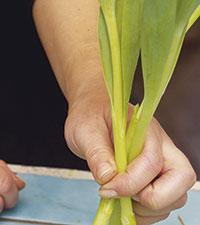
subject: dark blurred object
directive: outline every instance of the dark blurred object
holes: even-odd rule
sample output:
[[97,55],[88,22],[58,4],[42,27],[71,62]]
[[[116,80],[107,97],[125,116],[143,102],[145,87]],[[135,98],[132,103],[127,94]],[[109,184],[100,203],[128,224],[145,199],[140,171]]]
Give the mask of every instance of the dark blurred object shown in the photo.
[[1,7],[0,24],[1,30],[0,41],[1,49],[0,54],[1,60],[0,64],[1,68],[0,83],[0,158],[12,163],[18,163],[32,165],[86,169],[86,163],[75,156],[68,150],[64,140],[63,133],[64,123],[67,113],[67,107],[66,102],[57,84],[47,59],[38,39],[33,23],[30,2],[26,0],[12,1],[1,1]]

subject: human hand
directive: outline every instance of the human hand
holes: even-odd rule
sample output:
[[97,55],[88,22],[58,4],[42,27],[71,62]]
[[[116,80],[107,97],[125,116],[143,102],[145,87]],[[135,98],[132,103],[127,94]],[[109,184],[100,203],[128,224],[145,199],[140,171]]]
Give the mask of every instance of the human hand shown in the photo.
[[[122,174],[117,174],[113,151],[111,117],[109,109],[109,102],[103,98],[94,99],[86,97],[80,104],[77,104],[69,110],[69,114],[65,128],[65,135],[68,145],[75,154],[82,158],[86,159],[91,170],[95,178],[102,186],[100,190],[100,195],[105,198],[124,196],[132,196],[134,201],[134,210],[138,225],[146,225],[154,223],[167,218],[170,212],[175,209],[182,207],[186,203],[187,197],[187,191],[192,187],[196,180],[196,176],[194,171],[189,162],[182,152],[176,147],[155,119],[154,118],[149,127],[143,151],[140,156],[131,163],[127,168],[126,172]],[[129,111],[133,111],[133,106],[130,106]]]
[[15,206],[17,202],[18,198],[18,194],[20,190],[24,188],[25,184],[19,177],[12,172],[3,160],[0,160],[0,212],[1,212],[5,209],[9,209]]

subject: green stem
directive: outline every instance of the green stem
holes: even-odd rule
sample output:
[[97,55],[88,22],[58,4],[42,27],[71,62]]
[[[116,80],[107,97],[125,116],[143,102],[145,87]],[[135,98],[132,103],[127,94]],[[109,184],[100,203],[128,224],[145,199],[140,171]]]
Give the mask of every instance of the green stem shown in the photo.
[[126,116],[124,111],[123,98],[124,100],[123,94],[123,90],[122,81],[123,83],[122,72],[121,58],[120,47],[120,39],[119,39],[117,23],[116,19],[115,10],[116,4],[114,0],[101,0],[101,6],[102,10],[105,20],[107,28],[109,39],[111,52],[111,56],[113,69],[113,77],[116,79],[113,79],[113,97],[114,95],[112,110],[112,116],[113,130],[115,150],[116,163],[118,168],[118,172],[124,172],[126,168],[127,164],[126,147],[125,136],[126,136],[125,132],[126,126]]
[[152,110],[145,110],[144,105],[144,101],[139,108],[140,109],[137,108],[135,113],[133,113],[130,123],[127,133],[127,137],[128,155],[128,163],[129,163],[137,157],[142,151],[143,146],[146,134],[147,129],[149,124],[152,117],[151,113],[149,112]]
[[[121,60],[120,41],[115,13],[116,7],[115,1],[108,0],[106,1],[102,1],[101,7],[104,14],[105,20],[107,25],[107,29],[109,37],[111,51],[111,55],[113,68],[113,77],[116,77],[113,81],[113,94],[114,98],[112,112],[112,116],[113,130],[115,153],[115,158],[119,174],[120,173],[125,172],[127,165],[126,137],[126,125],[127,117],[123,102],[124,100],[124,92],[122,82],[123,84],[122,69]],[[128,225],[126,224],[136,225],[132,210],[132,204],[130,198],[124,198],[120,199],[121,207],[121,221],[123,225]]]
[[115,200],[113,199],[101,199],[96,215],[93,222],[93,225],[108,225],[109,221],[115,205]]
[[132,202],[131,198],[127,197],[122,197],[120,198],[121,210],[121,219],[122,225],[136,225],[136,221],[135,216],[133,210]]
[[116,198],[115,205],[110,221],[109,225],[122,225],[121,220],[121,208],[120,201],[121,200],[117,199]]

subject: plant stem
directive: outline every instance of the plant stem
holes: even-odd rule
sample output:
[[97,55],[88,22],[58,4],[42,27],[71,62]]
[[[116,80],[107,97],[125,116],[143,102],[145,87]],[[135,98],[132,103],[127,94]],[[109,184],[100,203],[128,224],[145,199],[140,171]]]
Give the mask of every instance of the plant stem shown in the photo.
[[[124,98],[123,81],[121,60],[120,41],[117,24],[115,12],[116,6],[114,1],[110,0],[102,1],[101,7],[104,14],[105,20],[107,25],[107,29],[110,43],[112,63],[113,67],[113,77],[116,77],[113,81],[113,94],[114,98],[112,110],[112,118],[113,130],[115,153],[115,158],[119,174],[125,172],[127,165],[126,137],[126,124],[127,118],[126,111],[124,108]],[[136,225],[132,210],[132,203],[130,198],[120,198],[121,208],[121,221],[123,225],[128,225],[126,224]]]
[[150,111],[152,110],[146,110],[146,107],[144,107],[144,102],[143,102],[140,107],[135,110],[137,110],[136,113],[133,113],[130,123],[129,128],[127,132],[127,137],[128,153],[128,163],[129,163],[137,157],[142,151],[143,146],[145,139],[147,129],[149,124],[152,117]]
[[97,212],[95,218],[93,222],[93,225],[108,225],[110,218],[114,208],[115,202],[115,200],[113,199],[101,199]]
[[123,225],[136,225],[135,214],[134,216],[132,202],[131,198],[127,197],[122,197],[120,198],[121,208],[121,221]]
[[115,204],[113,212],[111,216],[110,222],[109,225],[122,225],[121,220],[121,208],[120,201],[121,200],[117,199],[115,200]]

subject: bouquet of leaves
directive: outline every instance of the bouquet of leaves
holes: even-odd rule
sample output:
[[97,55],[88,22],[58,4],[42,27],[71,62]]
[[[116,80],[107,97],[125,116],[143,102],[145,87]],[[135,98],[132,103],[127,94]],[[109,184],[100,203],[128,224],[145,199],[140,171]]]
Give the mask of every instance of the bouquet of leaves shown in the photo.
[[[200,0],[100,0],[99,27],[99,33],[100,49],[105,81],[110,99],[114,144],[115,158],[119,174],[125,172],[128,164],[140,154],[142,150],[147,129],[155,111],[166,88],[170,80],[176,64],[187,32],[200,15]],[[136,225],[136,221],[134,215],[134,206],[130,198],[122,197],[118,199],[101,199],[100,203],[93,225]],[[129,126],[127,126],[127,121],[128,105],[135,71],[140,54],[142,63],[144,87],[144,94],[143,101],[135,106]]]

